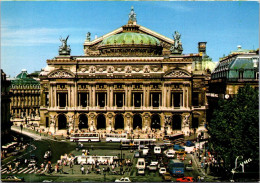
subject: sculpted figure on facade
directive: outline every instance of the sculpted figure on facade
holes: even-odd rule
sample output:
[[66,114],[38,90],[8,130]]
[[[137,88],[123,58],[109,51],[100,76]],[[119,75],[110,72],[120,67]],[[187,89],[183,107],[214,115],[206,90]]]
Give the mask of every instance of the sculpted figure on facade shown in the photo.
[[69,127],[72,127],[73,125],[74,120],[73,119],[74,115],[70,115],[72,116],[69,116]]
[[171,46],[170,50],[172,54],[182,54],[183,49],[182,47],[181,38],[180,40],[181,34],[177,31],[175,31],[175,34],[173,36],[174,40],[174,44]]
[[91,41],[91,33],[89,31],[87,34],[86,40],[89,42]]
[[67,45],[67,41],[69,37],[69,34],[66,39],[59,38],[61,39],[59,40],[63,43],[62,44],[59,48],[59,55],[70,55],[70,52],[71,50],[69,45]]
[[136,13],[134,11],[133,5],[131,8],[131,12],[129,14],[129,22],[136,22]]
[[190,119],[189,121],[190,115],[185,115],[184,118],[184,125],[185,127],[189,127],[190,123]]
[[55,115],[50,115],[51,118],[50,123],[50,124],[54,125],[55,123]]

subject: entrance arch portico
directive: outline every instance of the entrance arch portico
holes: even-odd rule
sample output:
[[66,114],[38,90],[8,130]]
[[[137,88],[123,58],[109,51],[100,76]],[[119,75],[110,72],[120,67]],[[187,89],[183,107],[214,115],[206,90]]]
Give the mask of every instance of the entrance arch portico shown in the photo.
[[135,130],[138,126],[138,129],[142,129],[143,125],[143,123],[142,118],[140,114],[134,114],[133,119],[133,130]]
[[106,116],[105,118],[104,114],[100,113],[102,114],[98,114],[97,116],[97,120],[96,129],[98,130],[102,129],[106,129]]
[[161,129],[161,120],[160,115],[156,113],[157,114],[153,114],[151,117],[151,129]]
[[125,125],[124,124],[124,120],[125,122],[123,115],[119,113],[115,115],[115,125],[114,126],[115,130],[120,129],[124,129]]
[[58,117],[58,130],[65,129],[67,129],[67,119],[65,114],[60,114]]

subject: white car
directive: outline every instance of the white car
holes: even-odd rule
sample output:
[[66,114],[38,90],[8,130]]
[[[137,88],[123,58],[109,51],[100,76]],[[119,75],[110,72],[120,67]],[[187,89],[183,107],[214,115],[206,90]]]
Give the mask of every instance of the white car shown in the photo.
[[162,175],[165,173],[166,173],[166,168],[163,167],[159,169],[159,174]]
[[149,148],[148,147],[144,147],[143,150],[143,155],[146,156],[148,154],[149,150]]
[[158,166],[158,161],[151,161],[150,165],[154,165]]
[[171,150],[168,150],[164,151],[164,152],[166,156],[166,157],[170,158],[174,158],[175,152],[176,151]]
[[139,168],[137,172],[138,175],[145,175],[145,169],[143,168]]
[[115,182],[130,182],[132,181],[128,178],[130,177],[123,177],[120,179],[116,179]]
[[150,163],[149,170],[152,171],[156,171],[157,169],[157,165],[151,164]]

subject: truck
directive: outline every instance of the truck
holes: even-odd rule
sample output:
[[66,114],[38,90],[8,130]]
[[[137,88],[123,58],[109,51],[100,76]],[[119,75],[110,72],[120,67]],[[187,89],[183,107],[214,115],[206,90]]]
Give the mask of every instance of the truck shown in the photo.
[[169,163],[168,164],[168,169],[170,173],[174,176],[183,177],[184,175],[184,163],[182,161],[174,159],[171,159]]

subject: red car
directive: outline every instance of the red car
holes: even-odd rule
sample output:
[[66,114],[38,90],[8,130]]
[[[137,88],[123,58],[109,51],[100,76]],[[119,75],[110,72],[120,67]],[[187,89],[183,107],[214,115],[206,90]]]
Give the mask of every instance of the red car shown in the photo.
[[176,179],[176,182],[195,182],[194,178],[192,177],[184,177]]

